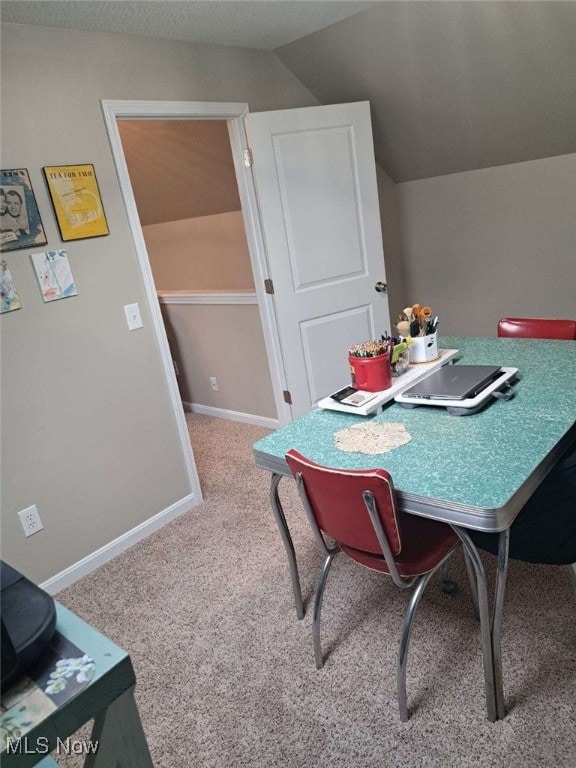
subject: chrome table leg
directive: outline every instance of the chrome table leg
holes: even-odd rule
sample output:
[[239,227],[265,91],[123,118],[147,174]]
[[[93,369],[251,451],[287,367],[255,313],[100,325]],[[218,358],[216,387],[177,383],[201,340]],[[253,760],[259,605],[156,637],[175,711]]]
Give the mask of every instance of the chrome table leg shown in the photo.
[[490,622],[490,613],[488,603],[486,578],[484,568],[477,551],[466,530],[452,524],[454,530],[460,538],[474,568],[478,597],[478,610],[480,620],[485,688],[487,719],[491,722],[495,722],[498,718],[496,701],[493,651]]
[[505,715],[505,708],[503,690],[503,683],[501,649],[501,627],[505,588],[506,584],[509,548],[510,528],[499,533],[499,544],[497,574],[495,594],[493,608],[491,627],[496,703],[497,717],[501,720]]
[[304,615],[303,603],[296,558],[295,551],[278,493],[278,485],[283,476],[277,473],[272,473],[270,493],[270,498],[272,510],[281,536],[288,559],[289,566],[296,611],[298,619],[303,619]]

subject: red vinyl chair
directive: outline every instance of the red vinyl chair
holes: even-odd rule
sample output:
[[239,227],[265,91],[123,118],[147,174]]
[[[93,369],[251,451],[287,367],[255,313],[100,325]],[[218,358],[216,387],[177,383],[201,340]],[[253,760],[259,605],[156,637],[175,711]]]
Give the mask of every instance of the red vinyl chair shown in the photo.
[[533,318],[501,318],[498,323],[498,337],[514,337],[548,339],[569,340],[576,340],[576,321],[565,319]]
[[[388,472],[382,469],[356,470],[338,470],[316,464],[292,449],[285,457],[296,480],[299,493],[317,544],[325,557],[318,582],[313,614],[313,636],[316,667],[320,669],[323,665],[320,635],[320,617],[324,590],[331,565],[336,554],[340,551],[364,567],[389,575],[399,588],[414,588],[404,622],[397,665],[397,692],[401,721],[408,721],[406,685],[406,665],[411,629],[415,613],[425,588],[433,574],[444,564],[459,542],[458,536],[448,524],[400,512],[397,508],[393,481]],[[336,542],[330,547],[325,539],[325,534]]]

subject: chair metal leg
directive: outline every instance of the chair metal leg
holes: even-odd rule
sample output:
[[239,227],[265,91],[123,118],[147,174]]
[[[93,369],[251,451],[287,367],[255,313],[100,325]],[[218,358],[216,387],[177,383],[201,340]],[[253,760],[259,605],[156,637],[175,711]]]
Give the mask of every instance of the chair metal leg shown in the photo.
[[576,598],[576,563],[574,563],[565,567],[567,568],[574,590],[575,596]]
[[448,562],[446,559],[442,564],[439,570],[439,577],[441,589],[444,593],[448,594],[452,594],[456,592],[458,587],[456,582],[448,577]]
[[313,636],[315,661],[317,670],[323,667],[320,631],[320,623],[322,603],[326,582],[330,569],[331,565],[336,553],[332,553],[327,555],[322,567],[318,581],[314,606],[313,617]]
[[303,619],[304,615],[303,603],[296,558],[295,551],[278,493],[278,485],[283,476],[272,472],[270,492],[270,499],[272,511],[287,555],[289,565],[293,594],[298,619]]
[[432,571],[419,577],[411,597],[407,611],[405,616],[397,664],[397,695],[399,708],[400,718],[402,722],[407,722],[408,716],[406,685],[406,672],[408,651],[411,631],[415,614],[421,598],[428,583],[434,571]]

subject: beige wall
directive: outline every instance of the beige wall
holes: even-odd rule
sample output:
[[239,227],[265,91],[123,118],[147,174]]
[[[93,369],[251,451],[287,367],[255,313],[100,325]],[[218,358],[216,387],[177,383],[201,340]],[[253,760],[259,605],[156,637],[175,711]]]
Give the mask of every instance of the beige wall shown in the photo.
[[[182,400],[187,404],[205,406],[244,415],[276,420],[277,416],[259,312],[257,304],[233,305],[171,305],[162,306],[171,349],[177,362],[179,372],[178,379]],[[219,388],[217,392],[211,389],[210,380],[212,376],[216,378]]]
[[[377,164],[376,168],[382,230],[384,255],[386,266],[386,280],[388,287],[389,310],[391,322],[394,323],[399,313],[406,305],[405,301],[406,297],[399,217],[397,191],[397,186],[383,169]],[[389,329],[393,334],[395,329]]]
[[576,253],[575,202],[576,198],[576,154],[398,184],[407,301],[430,304],[441,317],[440,333],[494,336],[498,319],[503,316],[576,317]]
[[[101,112],[100,99],[134,99],[248,102],[251,111],[314,105],[315,100],[271,53],[24,25],[2,25],[2,168],[28,167],[51,249],[62,247],[40,170],[46,164],[94,163],[110,230],[108,237],[66,243],[79,296],[44,305],[30,265],[29,249],[7,253],[7,259],[24,308],[2,316],[2,556],[38,582],[49,578],[184,498],[190,489],[140,273]],[[25,539],[16,513],[33,503],[37,503],[46,530]],[[129,334],[122,306],[134,301],[140,304],[145,327]]]
[[191,290],[254,289],[254,282],[243,219],[241,211],[234,212],[145,226],[143,232],[157,290]]
[[[253,293],[254,304],[164,304],[162,310],[172,356],[177,363],[179,391],[186,406],[193,405],[195,411],[206,407],[210,413],[239,417],[278,420],[259,309],[256,302],[254,284],[242,213],[238,211],[142,227],[157,291],[178,291],[180,297],[185,293]],[[209,384],[212,376],[217,378],[219,389],[215,393]]]

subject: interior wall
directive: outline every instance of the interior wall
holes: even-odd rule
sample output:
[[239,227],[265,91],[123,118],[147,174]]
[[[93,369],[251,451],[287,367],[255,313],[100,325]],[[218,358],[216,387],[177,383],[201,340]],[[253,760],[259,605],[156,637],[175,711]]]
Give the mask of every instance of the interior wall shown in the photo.
[[157,290],[236,290],[255,289],[242,212],[233,212],[144,226],[143,232]]
[[[307,106],[318,103],[272,53],[28,25],[4,24],[2,28],[2,167],[28,169],[48,239],[48,245],[4,254],[22,302],[22,309],[2,315],[2,556],[35,581],[47,580],[189,496],[190,485],[136,255],[127,220],[100,105],[101,99],[247,102],[252,111]],[[41,166],[93,162],[111,235],[105,237],[62,243],[42,176]],[[66,247],[78,289],[78,296],[44,304],[30,264],[30,252]],[[36,503],[45,529],[25,539],[16,512]],[[129,333],[122,307],[137,301],[140,306],[144,328]]]
[[576,317],[576,251],[575,202],[576,198],[576,153],[557,157],[397,184],[404,260],[404,273],[408,303],[418,302],[430,305],[440,317],[440,334],[495,336],[498,318],[505,316]]
[[[266,424],[266,420],[271,420],[270,427],[276,426],[278,416],[274,398],[262,327],[257,304],[167,304],[162,307],[171,348],[178,366],[178,380],[183,403],[205,412],[227,416],[230,411],[235,418]],[[210,377],[216,377],[219,391],[211,390]]]

